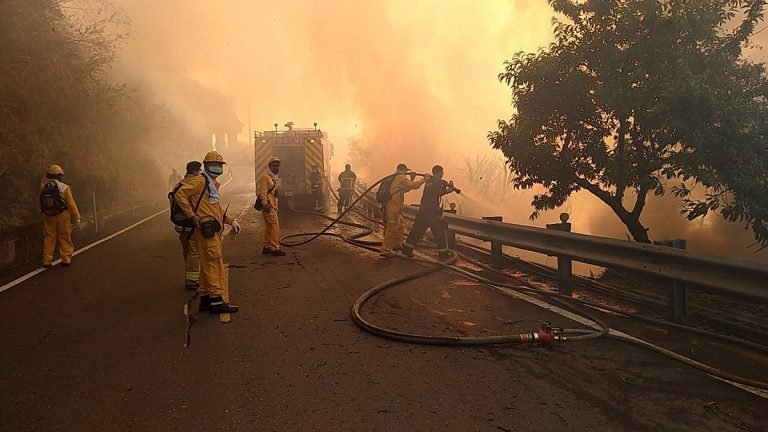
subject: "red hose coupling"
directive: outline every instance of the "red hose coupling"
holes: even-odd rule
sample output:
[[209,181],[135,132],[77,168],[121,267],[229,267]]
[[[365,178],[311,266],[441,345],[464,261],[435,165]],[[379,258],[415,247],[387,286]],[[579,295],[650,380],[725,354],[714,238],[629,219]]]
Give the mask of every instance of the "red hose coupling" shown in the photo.
[[544,322],[539,330],[538,334],[538,338],[541,343],[551,344],[555,342],[561,342],[563,338],[562,332],[563,334],[562,328],[556,327],[552,327],[549,322]]
[[562,328],[556,327],[552,327],[549,322],[544,322],[538,332],[529,332],[520,334],[521,342],[524,343],[538,343],[551,344],[555,342],[560,342],[564,340],[562,333],[563,333]]

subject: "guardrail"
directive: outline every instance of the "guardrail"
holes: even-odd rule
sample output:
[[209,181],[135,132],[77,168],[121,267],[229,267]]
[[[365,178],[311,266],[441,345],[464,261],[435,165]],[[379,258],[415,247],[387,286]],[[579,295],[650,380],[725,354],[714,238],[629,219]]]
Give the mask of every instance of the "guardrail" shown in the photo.
[[[541,228],[473,218],[450,214],[444,214],[450,232],[499,245],[504,245],[605,267],[635,271],[701,286],[726,294],[764,301],[768,301],[768,266],[744,260],[703,254],[673,247],[633,242]],[[374,215],[376,207],[380,207],[373,197],[367,196],[361,201],[369,215]],[[405,206],[403,212],[408,219],[413,219],[419,210],[414,206]]]

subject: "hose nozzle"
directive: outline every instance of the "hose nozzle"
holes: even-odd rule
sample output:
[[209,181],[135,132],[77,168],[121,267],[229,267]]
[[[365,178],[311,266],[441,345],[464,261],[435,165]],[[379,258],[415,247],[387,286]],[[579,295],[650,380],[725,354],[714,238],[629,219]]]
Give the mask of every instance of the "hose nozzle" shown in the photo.
[[454,192],[458,194],[461,194],[461,190],[459,188],[455,187],[453,181],[450,181],[446,184],[450,187],[453,188]]

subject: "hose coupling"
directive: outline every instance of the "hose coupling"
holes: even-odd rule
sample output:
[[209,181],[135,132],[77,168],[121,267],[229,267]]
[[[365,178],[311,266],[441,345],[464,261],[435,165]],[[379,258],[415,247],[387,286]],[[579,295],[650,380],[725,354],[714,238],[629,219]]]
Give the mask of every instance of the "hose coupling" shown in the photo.
[[564,342],[563,329],[558,327],[552,327],[549,322],[544,322],[538,332],[529,332],[520,334],[521,343],[526,343],[533,344],[538,343],[547,344],[551,344],[555,342]]
[[559,327],[552,327],[550,322],[544,322],[541,326],[538,333],[538,338],[541,343],[551,344],[555,342],[562,342],[564,339],[563,333],[563,329]]

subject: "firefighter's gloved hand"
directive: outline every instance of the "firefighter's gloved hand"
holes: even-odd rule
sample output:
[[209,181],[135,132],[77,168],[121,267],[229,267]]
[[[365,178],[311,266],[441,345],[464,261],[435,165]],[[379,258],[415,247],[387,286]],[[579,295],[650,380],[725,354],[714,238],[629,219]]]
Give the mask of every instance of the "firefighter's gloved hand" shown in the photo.
[[241,231],[241,227],[237,221],[232,221],[231,225],[233,230],[236,235],[240,233]]
[[194,224],[199,230],[201,227],[201,220],[199,216],[195,215],[194,214],[193,219]]
[[263,212],[267,213],[271,212],[272,207],[271,206],[270,204],[267,204],[263,205]]

